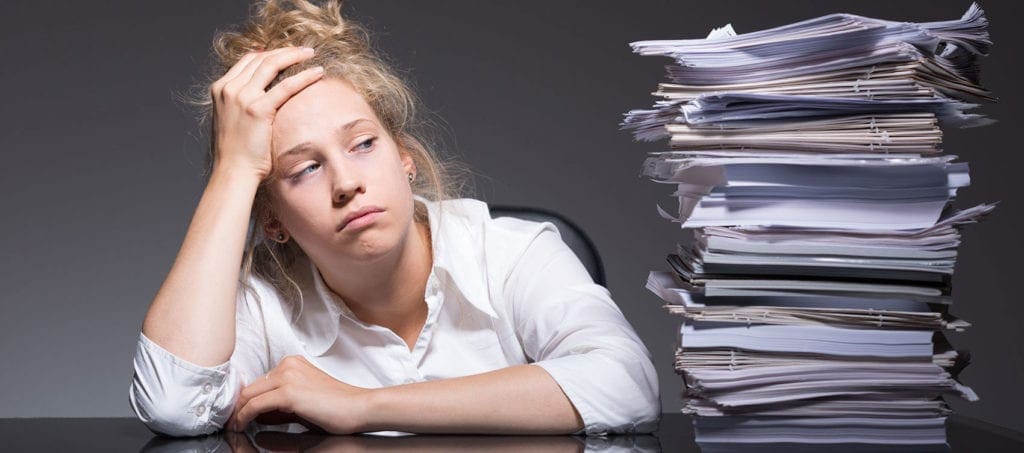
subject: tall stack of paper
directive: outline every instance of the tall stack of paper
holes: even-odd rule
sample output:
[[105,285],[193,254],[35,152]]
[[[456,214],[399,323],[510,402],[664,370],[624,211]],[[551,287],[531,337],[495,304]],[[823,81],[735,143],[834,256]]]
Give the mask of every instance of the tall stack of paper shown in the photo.
[[674,366],[685,380],[684,412],[697,415],[698,442],[766,442],[944,444],[945,394],[977,400],[975,393],[955,379],[967,360],[946,342],[943,331],[966,329],[970,324],[949,314],[951,286],[962,227],[993,211],[994,203],[958,210],[951,207],[959,189],[970,184],[968,166],[942,151],[942,127],[972,127],[992,122],[971,110],[992,95],[979,84],[978,62],[990,45],[984,13],[975,3],[960,20],[922,23],[893,22],[839,13],[762,31],[736,35],[728,24],[704,39],[632,42],[638,54],[670,57],[675,62],[667,67],[671,83],[660,83],[654,109],[629,111],[621,125],[641,141],[669,139],[670,151],[650,153],[641,172],[656,182],[674,185],[679,208],[670,213],[658,205],[658,214],[693,232],[668,258],[669,270],[651,272],[646,287],[664,300],[667,311],[683,316]]

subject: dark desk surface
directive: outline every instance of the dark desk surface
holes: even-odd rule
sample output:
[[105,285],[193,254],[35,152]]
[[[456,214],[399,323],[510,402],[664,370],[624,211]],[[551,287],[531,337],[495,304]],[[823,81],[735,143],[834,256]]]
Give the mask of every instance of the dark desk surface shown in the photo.
[[[502,450],[507,451],[642,451],[699,452],[701,448],[694,442],[692,420],[683,414],[664,414],[658,432],[653,435],[595,437],[565,436],[455,436],[425,435],[400,437],[356,436],[330,436],[267,431],[256,433],[254,446],[245,434],[220,432],[209,436],[190,438],[171,438],[155,435],[138,420],[131,418],[26,418],[0,419],[0,439],[3,451],[108,451],[112,452],[131,451],[164,452],[192,451],[243,452],[272,451],[359,451],[363,450],[458,451]],[[927,451],[982,452],[1024,452],[1024,435],[1013,431],[970,418],[954,415],[947,420],[948,447],[928,448]],[[750,445],[727,445],[717,444],[714,451],[784,451],[791,453],[826,449],[821,445]],[[921,450],[905,446],[875,446],[847,444],[841,446],[831,445],[826,448],[833,453],[840,451],[903,452]]]

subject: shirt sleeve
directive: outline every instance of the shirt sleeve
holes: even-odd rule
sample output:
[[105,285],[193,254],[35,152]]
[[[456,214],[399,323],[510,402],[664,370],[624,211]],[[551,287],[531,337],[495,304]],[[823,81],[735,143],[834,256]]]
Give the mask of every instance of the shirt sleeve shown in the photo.
[[235,403],[242,388],[267,371],[266,341],[262,330],[257,330],[254,314],[258,316],[245,300],[246,291],[239,287],[239,299],[236,305],[236,342],[234,351],[229,361],[213,367],[200,366],[175,355],[157,344],[140,332],[134,356],[134,372],[129,393],[130,404],[137,417],[154,433],[172,436],[195,436],[209,434],[221,429],[234,410]]
[[564,242],[554,224],[545,221],[509,273],[505,289],[516,331],[527,355],[552,376],[580,414],[585,426],[575,434],[601,435],[608,433],[648,433],[656,430],[661,410],[657,376],[649,352],[612,299],[608,290],[594,282],[577,256]]

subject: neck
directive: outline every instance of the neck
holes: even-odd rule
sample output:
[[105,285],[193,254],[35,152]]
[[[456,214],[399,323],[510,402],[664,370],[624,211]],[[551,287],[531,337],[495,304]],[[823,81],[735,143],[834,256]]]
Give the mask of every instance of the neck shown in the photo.
[[360,320],[367,323],[384,326],[396,331],[425,316],[426,304],[423,297],[433,262],[429,226],[414,221],[410,231],[393,253],[372,263],[346,264],[332,263],[325,266],[317,266],[326,285],[337,294]]

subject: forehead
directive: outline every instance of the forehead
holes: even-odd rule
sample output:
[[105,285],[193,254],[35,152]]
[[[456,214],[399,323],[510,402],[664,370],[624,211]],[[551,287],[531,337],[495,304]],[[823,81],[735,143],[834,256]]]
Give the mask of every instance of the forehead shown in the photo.
[[365,100],[348,82],[334,78],[318,81],[294,95],[279,108],[275,116],[272,129],[274,154],[278,154],[297,144],[305,142],[316,142],[329,139],[341,125],[360,118],[371,119],[373,123],[363,121],[357,124],[364,126],[379,122],[373,110]]

